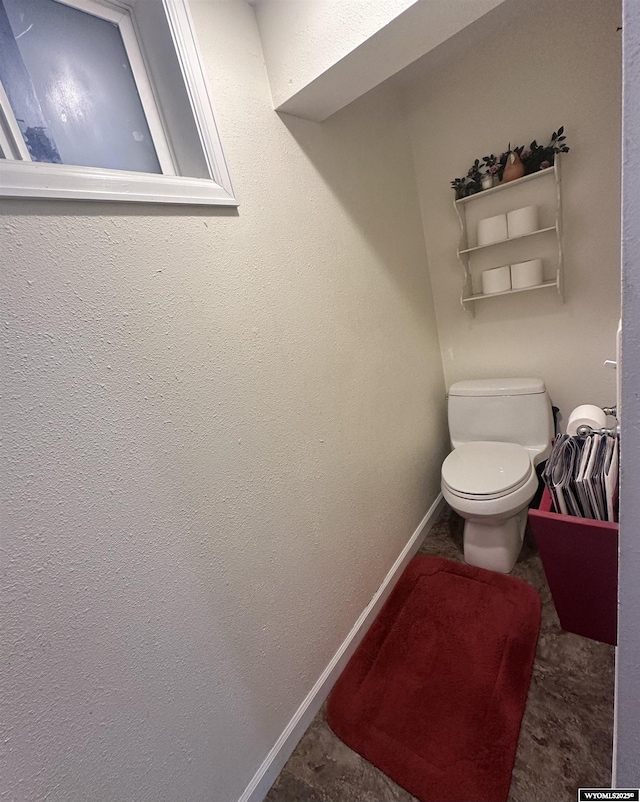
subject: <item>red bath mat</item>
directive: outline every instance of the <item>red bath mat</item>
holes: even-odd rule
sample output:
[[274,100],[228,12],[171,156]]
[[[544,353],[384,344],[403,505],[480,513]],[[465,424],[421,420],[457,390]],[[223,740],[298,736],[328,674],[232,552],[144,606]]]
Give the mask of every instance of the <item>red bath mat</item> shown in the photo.
[[540,599],[535,589],[519,579],[435,557],[420,556],[412,560],[372,626],[335,685],[328,702],[326,719],[339,738],[423,802],[499,802],[507,799],[522,717],[529,687],[540,622]]

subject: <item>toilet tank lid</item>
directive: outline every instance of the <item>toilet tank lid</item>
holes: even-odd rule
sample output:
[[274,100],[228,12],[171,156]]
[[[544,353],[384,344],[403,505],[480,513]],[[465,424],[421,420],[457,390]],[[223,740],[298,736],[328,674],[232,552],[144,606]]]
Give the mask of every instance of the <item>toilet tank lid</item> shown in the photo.
[[468,380],[456,382],[449,389],[449,396],[507,396],[544,393],[546,389],[543,380],[536,378],[504,378],[502,379],[488,379]]

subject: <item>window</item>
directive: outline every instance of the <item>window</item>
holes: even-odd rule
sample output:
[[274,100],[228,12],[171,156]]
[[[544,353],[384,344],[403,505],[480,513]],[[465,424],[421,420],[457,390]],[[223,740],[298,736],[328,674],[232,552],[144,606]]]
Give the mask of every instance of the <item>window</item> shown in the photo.
[[186,0],[138,0],[126,5],[105,0],[0,0],[0,196],[67,198],[209,204],[236,204],[204,79]]

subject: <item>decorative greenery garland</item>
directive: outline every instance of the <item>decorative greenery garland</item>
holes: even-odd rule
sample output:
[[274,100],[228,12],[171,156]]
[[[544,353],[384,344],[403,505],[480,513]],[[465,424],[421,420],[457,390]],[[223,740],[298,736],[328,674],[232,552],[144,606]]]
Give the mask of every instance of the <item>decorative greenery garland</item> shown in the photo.
[[516,153],[524,165],[526,175],[548,168],[554,164],[556,154],[570,151],[569,147],[565,143],[564,126],[553,132],[549,145],[539,145],[536,140],[532,141],[528,149],[523,146],[511,148],[510,143],[508,149],[499,156],[492,154],[482,157],[482,161],[476,159],[464,178],[456,178],[450,184],[456,193],[456,200],[482,191],[482,178],[488,175],[495,176],[501,181],[510,152]]

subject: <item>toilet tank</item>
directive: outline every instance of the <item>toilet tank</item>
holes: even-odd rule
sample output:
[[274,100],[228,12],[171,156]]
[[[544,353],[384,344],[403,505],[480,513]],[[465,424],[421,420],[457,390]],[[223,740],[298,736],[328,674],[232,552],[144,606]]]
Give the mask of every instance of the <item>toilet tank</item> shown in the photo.
[[457,382],[450,387],[448,394],[448,419],[451,443],[454,449],[464,442],[482,440],[519,443],[529,451],[535,465],[549,455],[554,429],[551,405],[543,380],[535,378],[511,378],[507,379],[483,379]]

